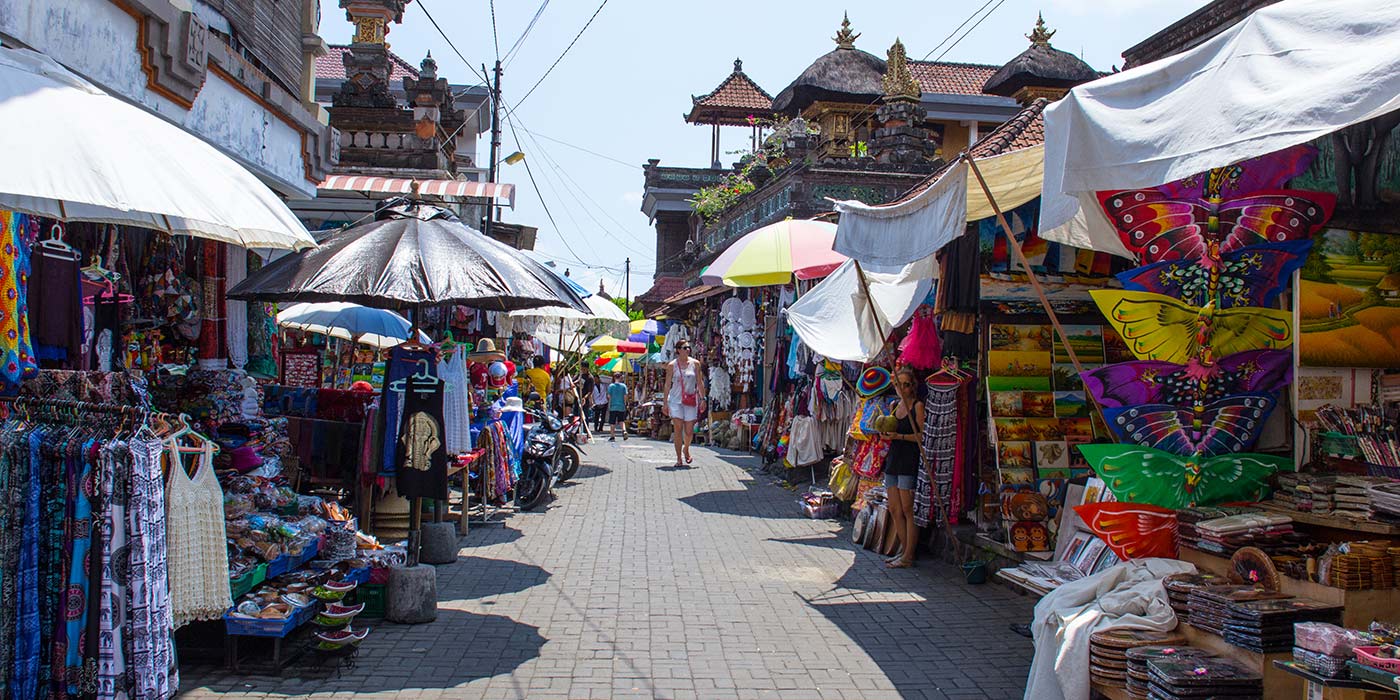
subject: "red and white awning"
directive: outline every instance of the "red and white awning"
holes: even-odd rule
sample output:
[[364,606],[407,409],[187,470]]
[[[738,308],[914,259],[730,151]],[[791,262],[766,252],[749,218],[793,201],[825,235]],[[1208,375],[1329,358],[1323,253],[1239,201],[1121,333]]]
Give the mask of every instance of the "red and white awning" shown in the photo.
[[318,185],[318,190],[395,194],[410,194],[416,182],[419,195],[427,197],[460,198],[488,198],[510,207],[514,207],[515,185],[461,180],[421,180],[352,175],[332,175]]

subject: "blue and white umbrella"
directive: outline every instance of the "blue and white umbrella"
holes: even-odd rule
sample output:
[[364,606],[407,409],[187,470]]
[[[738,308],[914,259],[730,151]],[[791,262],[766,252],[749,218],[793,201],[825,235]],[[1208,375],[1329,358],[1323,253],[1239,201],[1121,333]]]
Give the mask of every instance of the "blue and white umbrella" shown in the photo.
[[[301,303],[292,305],[278,313],[276,319],[279,326],[345,339],[380,348],[392,347],[402,343],[409,338],[412,325],[406,318],[390,310],[372,308],[346,302],[326,302],[322,303]],[[432,341],[420,330],[418,341],[426,344]]]

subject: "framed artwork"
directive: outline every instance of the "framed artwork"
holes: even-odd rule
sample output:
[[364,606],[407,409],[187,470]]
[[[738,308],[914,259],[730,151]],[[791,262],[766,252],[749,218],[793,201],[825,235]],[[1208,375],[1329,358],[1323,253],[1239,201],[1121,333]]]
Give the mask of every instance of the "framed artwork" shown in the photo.
[[1315,367],[1400,367],[1400,263],[1400,235],[1327,229],[1315,237],[1312,251],[1301,270],[1298,299],[1298,348],[1300,365]]

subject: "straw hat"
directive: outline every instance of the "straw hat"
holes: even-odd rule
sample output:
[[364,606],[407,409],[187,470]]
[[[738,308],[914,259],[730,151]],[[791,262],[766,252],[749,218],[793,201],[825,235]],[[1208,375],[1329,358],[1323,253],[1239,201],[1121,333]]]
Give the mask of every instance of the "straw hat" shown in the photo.
[[500,361],[505,359],[505,354],[497,350],[493,339],[489,338],[484,338],[476,344],[474,352],[468,355],[468,360],[474,362],[483,362]]

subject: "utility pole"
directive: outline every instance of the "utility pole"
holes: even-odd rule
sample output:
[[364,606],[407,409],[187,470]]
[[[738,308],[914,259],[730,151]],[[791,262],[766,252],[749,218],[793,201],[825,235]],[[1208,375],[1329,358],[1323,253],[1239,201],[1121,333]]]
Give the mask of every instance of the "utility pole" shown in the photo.
[[[502,63],[497,59],[493,72],[494,80],[491,89],[491,140],[489,152],[488,182],[494,185],[497,179],[499,154],[501,142],[500,112]],[[484,233],[489,237],[491,233],[496,209],[494,197],[487,200],[487,207],[484,226]],[[483,74],[486,69],[483,63]]]
[[625,258],[624,287],[624,301],[625,313],[630,317],[630,257]]

